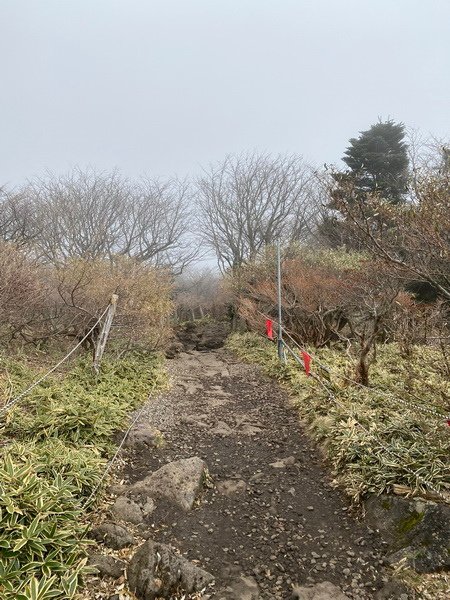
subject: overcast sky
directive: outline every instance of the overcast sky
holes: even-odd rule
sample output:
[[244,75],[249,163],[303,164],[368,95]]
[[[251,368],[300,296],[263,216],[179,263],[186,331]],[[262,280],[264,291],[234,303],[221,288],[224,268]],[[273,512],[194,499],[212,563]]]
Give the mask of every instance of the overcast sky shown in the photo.
[[0,106],[0,183],[17,184],[47,168],[60,173],[75,165],[109,169],[117,167],[130,177],[145,173],[163,177],[177,173],[181,175],[198,172],[201,166],[231,153],[255,149],[273,152],[295,152],[318,164],[338,162],[350,138],[380,118],[390,117],[439,136],[449,135],[450,61],[450,0],[0,0],[1,33],[0,38],[1,83]]

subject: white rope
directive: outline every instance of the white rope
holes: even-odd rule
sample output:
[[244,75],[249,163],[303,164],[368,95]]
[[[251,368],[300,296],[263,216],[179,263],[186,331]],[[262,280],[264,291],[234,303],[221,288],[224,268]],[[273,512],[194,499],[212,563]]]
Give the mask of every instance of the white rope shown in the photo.
[[108,311],[109,304],[96,322],[84,336],[70,351],[67,355],[63,358],[53,367],[42,376],[34,382],[26,389],[0,409],[0,416],[7,412],[10,409],[32,390],[40,384],[73,354],[91,334]]
[[146,402],[144,404],[134,418],[130,424],[113,456],[108,463],[100,479],[83,506],[84,509],[88,507],[91,504],[104,480],[111,469],[114,463],[118,457],[125,442],[129,434],[140,418],[141,417],[146,406]]
[[[300,346],[300,345],[283,326],[282,330],[289,338],[300,350],[308,353],[320,367],[330,374],[334,374],[344,380],[372,394],[376,394],[398,402],[418,412],[425,412],[445,421],[450,421],[450,415],[445,415],[434,409],[405,400],[389,392],[375,388],[367,387],[355,381],[343,374],[331,369],[324,364],[314,355]],[[258,310],[256,311],[267,319],[271,318]],[[276,324],[278,324],[276,320],[270,319]]]
[[[428,488],[434,492],[438,497],[447,504],[449,500],[432,484],[423,479],[419,474],[402,463],[404,458],[396,454],[393,451],[383,444],[379,437],[369,430],[357,420],[353,414],[353,420],[366,434],[376,441],[385,452],[398,461],[399,466],[411,475],[424,486],[425,489]],[[321,379],[313,375],[315,381],[317,381],[325,390],[331,399],[346,412],[348,411],[348,407],[337,399],[335,395]],[[286,347],[297,362],[301,362],[292,349],[283,341],[283,345]]]
[[416,404],[412,402],[403,399],[393,394],[381,389],[368,387],[361,384],[355,381],[343,374],[331,369],[322,363],[310,352],[301,347],[287,330],[283,326],[282,330],[300,350],[308,353],[320,367],[330,374],[334,374],[339,377],[364,390],[372,394],[377,394],[385,397],[391,400],[397,401],[406,406],[420,412],[425,412],[446,421],[450,420],[450,416],[446,416],[438,411],[425,406]]

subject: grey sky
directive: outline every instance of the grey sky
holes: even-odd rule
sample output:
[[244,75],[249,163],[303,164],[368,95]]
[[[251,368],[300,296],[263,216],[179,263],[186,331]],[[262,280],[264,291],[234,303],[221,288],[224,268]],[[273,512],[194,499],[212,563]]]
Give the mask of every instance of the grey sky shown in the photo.
[[222,158],[226,153],[256,149],[274,152],[296,152],[315,162],[338,162],[349,138],[376,121],[378,116],[391,117],[440,136],[449,134],[450,48],[450,0],[0,0],[1,120],[0,183],[14,184],[47,168],[59,172],[76,164],[108,169],[115,167],[132,176],[145,172],[160,176],[198,172],[199,165]]

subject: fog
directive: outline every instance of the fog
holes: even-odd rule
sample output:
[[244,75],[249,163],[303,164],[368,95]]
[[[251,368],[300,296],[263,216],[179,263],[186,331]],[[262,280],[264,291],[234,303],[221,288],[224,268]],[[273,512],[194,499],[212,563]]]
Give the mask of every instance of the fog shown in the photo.
[[447,0],[111,0],[0,0],[2,31],[0,39],[1,75],[0,115],[1,119],[0,184],[15,185],[47,168],[60,173],[76,165],[108,169],[116,167],[131,177],[145,172],[161,177],[199,172],[201,165],[220,159],[226,154],[250,150],[297,153],[318,164],[338,162],[349,139],[380,118],[389,117],[438,136],[449,134],[450,4]]

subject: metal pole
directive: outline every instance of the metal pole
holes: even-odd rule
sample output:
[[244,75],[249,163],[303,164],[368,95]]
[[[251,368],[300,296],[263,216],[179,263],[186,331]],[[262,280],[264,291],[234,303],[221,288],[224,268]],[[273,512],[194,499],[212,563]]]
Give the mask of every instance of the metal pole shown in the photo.
[[278,239],[277,246],[277,281],[278,303],[278,334],[277,338],[278,356],[280,361],[284,362],[285,358],[284,354],[282,332],[283,334],[282,323],[282,298],[281,267],[281,258],[280,243]]

